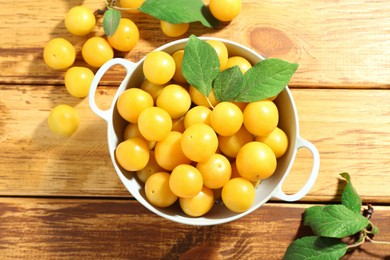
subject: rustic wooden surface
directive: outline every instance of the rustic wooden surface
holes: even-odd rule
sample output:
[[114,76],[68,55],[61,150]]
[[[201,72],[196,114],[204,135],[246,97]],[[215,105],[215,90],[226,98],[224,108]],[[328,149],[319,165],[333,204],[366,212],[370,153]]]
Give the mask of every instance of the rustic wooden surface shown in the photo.
[[[43,46],[54,37],[67,37],[75,46],[78,54],[76,64],[83,65],[79,49],[88,37],[75,37],[66,31],[63,21],[66,10],[75,5],[82,4],[93,9],[103,8],[105,2],[96,0],[75,0],[31,1],[21,0],[1,3],[0,46],[0,145],[0,259],[53,259],[79,258],[86,259],[106,258],[113,259],[254,259],[280,259],[289,243],[297,237],[309,233],[307,228],[301,226],[301,213],[310,205],[336,202],[340,201],[341,187],[338,174],[346,170],[351,174],[354,185],[366,203],[373,203],[376,210],[373,221],[382,229],[377,239],[390,241],[390,191],[389,160],[390,136],[390,51],[390,7],[387,1],[273,1],[243,0],[242,12],[235,20],[216,29],[207,29],[196,23],[184,37],[191,34],[222,37],[242,43],[267,57],[276,57],[299,63],[300,67],[289,84],[298,110],[301,136],[313,143],[320,152],[321,164],[318,180],[308,195],[299,202],[288,204],[274,200],[244,218],[225,225],[210,227],[194,227],[171,223],[152,214],[132,199],[117,177],[109,158],[106,138],[106,123],[89,109],[88,100],[69,97],[63,85],[64,71],[53,71],[45,65],[42,59]],[[124,57],[135,62],[155,48],[174,39],[164,36],[159,29],[158,21],[144,14],[127,15],[138,25],[141,35],[139,43],[130,53],[116,53],[116,57]],[[70,104],[76,107],[82,118],[80,129],[70,138],[60,138],[49,132],[47,119],[50,109],[60,103]],[[285,193],[294,193],[305,183],[312,163],[311,154],[302,148],[298,154],[295,164],[283,187]],[[105,76],[96,96],[100,107],[109,107],[114,93],[123,76],[123,70],[115,68]],[[390,259],[390,247],[368,244],[345,259]],[[102,28],[97,28],[93,34],[102,35]]]
[[[200,227],[176,224],[150,214],[147,210],[135,201],[130,200],[26,198],[1,198],[0,203],[0,225],[2,232],[0,249],[3,257],[15,259],[27,257],[41,259],[65,258],[70,259],[222,259],[280,259],[290,241],[299,237],[311,234],[309,229],[301,224],[301,214],[308,205],[269,204],[236,222],[216,226]],[[388,246],[376,244],[366,244],[359,250],[347,255],[346,259],[367,259],[371,257],[382,258],[390,257]],[[381,234],[375,237],[377,240],[389,239],[390,226],[387,220],[390,216],[390,211],[385,207],[376,207],[375,217],[376,221],[382,223]]]

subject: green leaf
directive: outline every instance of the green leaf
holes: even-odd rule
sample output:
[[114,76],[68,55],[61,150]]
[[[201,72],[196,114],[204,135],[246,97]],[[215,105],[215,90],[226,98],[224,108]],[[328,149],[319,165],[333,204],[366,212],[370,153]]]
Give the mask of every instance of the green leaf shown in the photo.
[[196,89],[207,97],[210,93],[212,89],[212,83],[215,78],[219,75],[220,71],[220,65],[218,57],[216,52],[212,46],[204,41],[200,40],[195,35],[191,35],[186,45],[182,62],[182,72],[184,76],[188,83],[195,87]]
[[377,226],[373,226],[371,230],[371,233],[374,234],[378,234],[379,232],[379,228]]
[[145,0],[143,4],[138,8],[141,12],[146,13],[160,20],[166,21],[170,23],[176,24],[181,23],[189,23],[198,21],[202,23],[205,27],[214,27],[219,23],[211,14],[208,8],[204,4],[202,0]]
[[371,222],[369,222],[369,224],[366,228],[367,233],[371,234],[375,234],[374,235],[379,233],[379,228],[376,226]]
[[361,199],[357,192],[353,186],[350,177],[350,175],[346,172],[340,174],[347,182],[347,184],[343,190],[341,200],[342,204],[351,210],[356,213],[361,213],[362,203]]
[[104,32],[107,36],[108,37],[114,34],[117,29],[121,18],[121,14],[119,10],[113,9],[108,9],[105,13],[103,19],[103,26]]
[[287,249],[283,258],[285,260],[296,260],[309,259],[322,260],[339,259],[344,256],[347,250],[347,245],[339,240],[338,239],[321,237],[312,236],[308,236],[294,241]]
[[292,76],[298,68],[298,64],[290,63],[286,61],[279,59],[274,58],[270,58],[257,63],[244,74],[244,84],[241,93],[233,100],[239,102],[251,102],[266,99],[274,96],[280,93],[285,87],[290,80]]
[[304,224],[310,226],[313,231],[315,235],[320,236],[328,237],[339,238],[350,236],[364,229],[369,223],[368,219],[364,217],[360,214],[354,212],[343,205],[329,205],[325,206],[315,206],[305,209]]
[[214,94],[217,100],[221,102],[224,101],[230,101],[237,96],[240,92],[242,86],[243,80],[243,74],[238,66],[234,66],[227,69],[220,73],[218,77],[214,81]]
[[348,182],[352,181],[351,180],[349,173],[345,172],[341,173],[340,172],[340,176],[341,176]]

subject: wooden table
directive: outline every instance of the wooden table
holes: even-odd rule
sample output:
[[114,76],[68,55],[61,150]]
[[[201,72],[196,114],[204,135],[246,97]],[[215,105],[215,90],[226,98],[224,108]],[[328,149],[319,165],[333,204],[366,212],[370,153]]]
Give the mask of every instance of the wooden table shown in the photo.
[[[107,149],[106,124],[90,110],[87,99],[72,98],[66,91],[63,84],[64,71],[53,71],[45,65],[42,58],[43,47],[51,38],[64,37],[71,41],[77,50],[77,65],[83,65],[79,49],[88,37],[75,37],[66,31],[63,20],[68,8],[80,4],[95,9],[102,8],[105,2],[96,0],[3,1],[0,10],[1,23],[0,52],[0,143],[2,148],[0,154],[0,259],[63,259],[70,258],[91,259],[214,259],[281,259],[287,247],[296,238],[311,232],[301,224],[302,211],[314,204],[340,203],[341,187],[339,172],[348,171],[364,203],[373,203],[375,211],[372,221],[381,228],[375,239],[390,241],[390,176],[389,172],[390,124],[390,6],[387,1],[297,1],[243,0],[242,13],[229,24],[216,29],[208,29],[195,22],[186,35],[215,36],[233,40],[245,45],[267,57],[276,57],[300,64],[299,69],[289,84],[297,106],[300,124],[300,134],[318,148],[321,158],[321,166],[317,181],[307,196],[298,202],[290,203],[272,200],[253,213],[236,221],[218,226],[200,227],[177,224],[154,215],[133,199],[121,183],[112,166]],[[115,55],[137,62],[147,53],[157,47],[172,40],[161,33],[158,21],[144,14],[126,15],[138,25],[141,35],[138,45],[129,53]],[[51,133],[46,122],[50,109],[61,103],[73,105],[83,118],[78,131],[70,138],[61,138]],[[298,151],[296,162],[283,187],[285,193],[295,193],[306,182],[312,163],[312,157],[306,149]],[[114,68],[103,80],[97,95],[97,101],[102,108],[108,108],[118,85],[123,77],[123,71]],[[390,246],[367,243],[345,259],[390,259]],[[103,33],[101,27],[93,32],[99,36]]]

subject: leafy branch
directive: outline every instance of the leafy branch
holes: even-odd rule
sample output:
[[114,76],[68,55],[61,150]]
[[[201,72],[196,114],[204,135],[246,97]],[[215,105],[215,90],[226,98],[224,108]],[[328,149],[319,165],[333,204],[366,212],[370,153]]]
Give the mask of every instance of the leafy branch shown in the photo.
[[262,100],[275,96],[283,90],[297,69],[299,64],[292,63],[279,59],[271,58],[260,61],[255,64],[243,74],[237,65],[220,72],[220,64],[217,53],[211,45],[191,34],[185,47],[182,65],[182,72],[188,83],[194,87],[207,98],[213,89],[216,99],[221,102],[223,101],[252,102]]
[[[374,211],[373,207],[370,205],[362,212],[362,204],[361,199],[352,184],[349,174],[345,172],[340,174],[347,182],[342,194],[341,204],[335,205],[317,206],[313,206],[306,209],[304,215],[304,226],[310,226],[315,236],[308,236],[295,240],[287,249],[283,259],[338,259],[344,256],[348,250],[356,249],[366,242],[385,244],[390,245],[390,242],[384,241],[377,241],[373,239],[374,234],[378,234],[379,230],[370,220]],[[355,243],[349,244],[344,243],[340,238],[351,237],[357,235],[358,239]]]
[[94,14],[103,14],[103,28],[106,35],[110,36],[115,33],[121,18],[121,11],[137,10],[146,14],[148,14],[158,19],[174,24],[185,23],[200,22],[205,26],[210,28],[218,26],[218,21],[214,18],[209,10],[205,5],[202,0],[145,0],[139,8],[125,8],[118,6],[116,0],[104,0],[106,7],[102,10],[97,10]]

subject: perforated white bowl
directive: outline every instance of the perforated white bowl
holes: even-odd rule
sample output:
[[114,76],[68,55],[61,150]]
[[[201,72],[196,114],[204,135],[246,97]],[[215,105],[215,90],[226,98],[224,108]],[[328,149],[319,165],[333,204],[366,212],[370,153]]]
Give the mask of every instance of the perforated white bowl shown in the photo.
[[[119,96],[123,92],[128,88],[139,87],[144,79],[142,68],[144,58],[138,62],[134,63],[122,58],[115,58],[104,64],[97,72],[94,78],[90,89],[89,98],[89,103],[92,110],[107,122],[107,138],[109,151],[114,168],[119,178],[130,193],[144,206],[156,214],[169,220],[184,224],[204,226],[220,224],[236,220],[250,213],[259,208],[272,197],[285,201],[295,201],[300,199],[306,195],[314,184],[318,174],[320,157],[316,147],[299,135],[299,126],[297,113],[293,98],[287,85],[284,89],[274,101],[279,110],[279,127],[285,131],[289,140],[289,146],[285,155],[279,159],[276,171],[270,178],[263,180],[256,190],[256,197],[253,206],[248,210],[242,213],[234,213],[227,209],[224,205],[218,204],[214,205],[211,211],[201,217],[190,217],[186,215],[177,207],[161,208],[151,205],[146,198],[143,187],[144,185],[137,179],[136,175],[128,172],[119,166],[115,158],[115,150],[117,146],[122,140],[123,132],[124,128],[127,123],[121,118],[116,109],[116,103]],[[313,163],[310,175],[306,183],[297,193],[290,195],[285,194],[282,189],[282,185],[290,170],[294,162],[298,148],[306,148],[313,154]],[[98,85],[103,75],[114,65],[121,65],[126,69],[127,73],[124,79],[120,85],[113,99],[111,107],[106,110],[100,110],[95,102],[95,93]],[[230,56],[236,55],[244,57],[253,64],[265,58],[252,50],[240,44],[224,39],[209,37],[199,37],[204,40],[215,39],[224,42],[228,49]],[[167,52],[171,54],[176,51],[184,48],[188,38],[166,44],[156,49]]]

